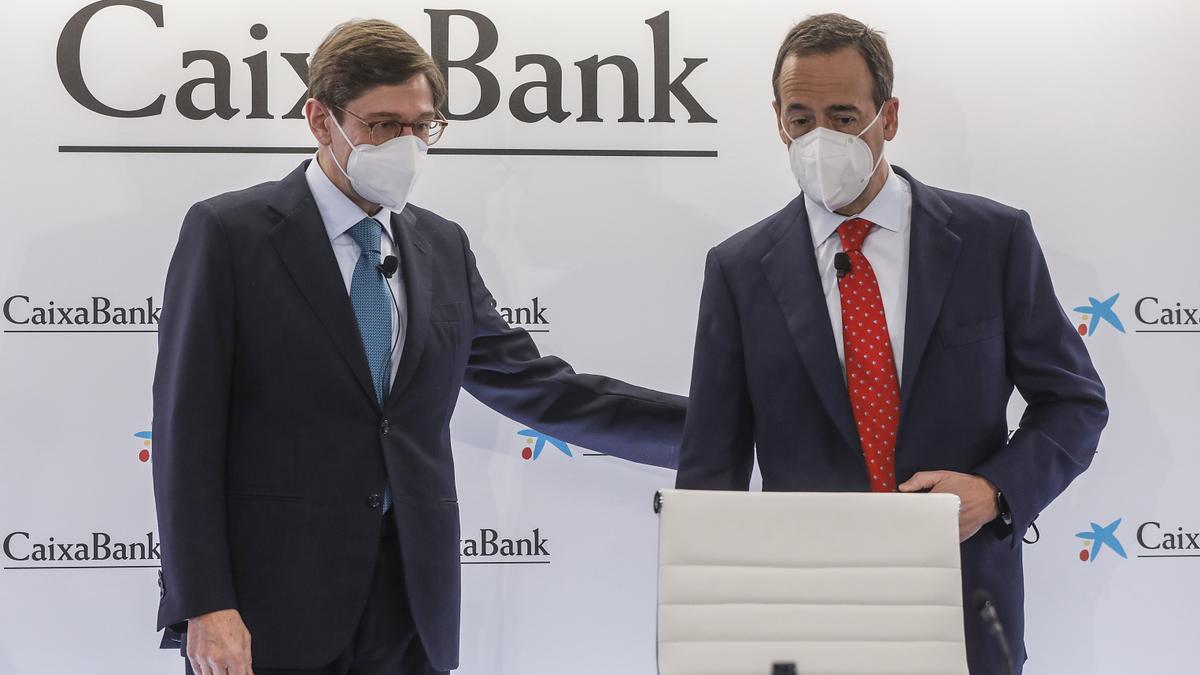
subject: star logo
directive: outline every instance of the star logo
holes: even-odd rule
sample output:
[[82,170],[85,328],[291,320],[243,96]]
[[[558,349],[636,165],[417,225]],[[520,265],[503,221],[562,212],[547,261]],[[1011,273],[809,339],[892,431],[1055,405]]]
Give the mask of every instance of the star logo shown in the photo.
[[1089,304],[1075,307],[1074,311],[1082,314],[1084,323],[1080,324],[1078,328],[1080,335],[1090,336],[1094,334],[1101,321],[1105,321],[1121,333],[1126,333],[1125,329],[1119,317],[1114,310],[1114,306],[1120,295],[1119,291],[1105,300],[1101,301],[1094,297],[1088,297]]
[[139,431],[134,434],[134,437],[140,439],[142,447],[138,450],[138,460],[144,463],[150,461],[152,452],[152,431]]
[[[1091,531],[1080,532],[1075,535],[1085,542],[1084,547],[1079,554],[1080,560],[1086,562],[1090,561],[1094,562],[1101,550],[1106,546],[1111,549],[1122,558],[1127,559],[1127,555],[1121,543],[1116,536],[1116,531],[1123,519],[1119,518],[1103,527],[1095,523],[1090,523]],[[1090,542],[1090,551],[1088,547],[1086,542]]]
[[522,458],[531,461],[538,459],[547,444],[552,446],[568,457],[573,457],[572,451],[567,443],[531,429],[522,429],[517,435],[524,438],[526,444],[522,451]]

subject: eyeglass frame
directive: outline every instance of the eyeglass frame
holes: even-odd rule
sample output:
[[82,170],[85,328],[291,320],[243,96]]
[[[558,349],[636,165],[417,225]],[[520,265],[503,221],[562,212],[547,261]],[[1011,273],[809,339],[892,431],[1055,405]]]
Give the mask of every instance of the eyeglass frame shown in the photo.
[[[418,137],[431,146],[440,139],[450,122],[440,115],[433,119],[409,123],[393,119],[382,120],[370,122],[341,106],[334,106],[339,110],[351,116],[365,126],[368,130],[368,136],[371,143],[375,144],[373,136],[376,127],[381,124],[397,124],[400,131],[393,137],[379,142],[383,143],[402,136],[405,128],[410,129],[413,135]],[[439,125],[441,129],[435,134],[430,129],[430,135],[424,138],[418,133],[416,127],[420,125],[426,125],[432,123]]]

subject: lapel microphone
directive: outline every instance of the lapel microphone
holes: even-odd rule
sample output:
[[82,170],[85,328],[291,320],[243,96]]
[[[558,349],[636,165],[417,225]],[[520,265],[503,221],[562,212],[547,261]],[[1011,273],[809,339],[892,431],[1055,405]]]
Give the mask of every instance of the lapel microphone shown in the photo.
[[[397,257],[393,255],[388,255],[376,267],[377,272],[381,274],[384,278],[386,287],[396,313],[395,317],[398,322],[400,319],[400,309],[395,295],[391,288],[390,279],[394,276],[398,269],[399,265],[399,261]],[[389,350],[387,370],[390,374],[392,360],[395,354],[395,350],[398,344],[400,333],[398,329]]]
[[840,279],[852,271],[852,266],[850,258],[846,252],[838,252],[834,258],[834,266],[837,274],[837,278]]
[[384,258],[376,267],[377,271],[387,279],[391,279],[398,269],[399,264],[398,257],[391,255]]

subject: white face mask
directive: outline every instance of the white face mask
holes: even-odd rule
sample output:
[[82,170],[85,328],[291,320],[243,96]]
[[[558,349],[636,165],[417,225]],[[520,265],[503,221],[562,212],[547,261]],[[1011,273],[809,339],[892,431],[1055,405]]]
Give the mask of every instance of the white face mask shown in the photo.
[[787,132],[787,125],[781,121],[784,132],[791,140],[789,151],[791,167],[799,185],[805,195],[831,212],[850,204],[864,192],[871,177],[883,159],[882,151],[878,159],[874,158],[870,147],[860,138],[881,118],[882,106],[873,121],[856,136],[818,127],[793,140]]
[[334,116],[330,114],[337,128],[352,149],[345,168],[341,166],[331,148],[330,153],[335,164],[350,182],[355,192],[363,199],[398,212],[402,211],[408,200],[428,149],[428,144],[415,135],[402,135],[378,145],[366,143],[354,145]]

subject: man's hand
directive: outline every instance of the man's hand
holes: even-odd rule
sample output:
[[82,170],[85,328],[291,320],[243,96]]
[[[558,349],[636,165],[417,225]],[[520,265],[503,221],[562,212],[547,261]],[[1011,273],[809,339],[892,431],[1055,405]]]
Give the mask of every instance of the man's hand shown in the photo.
[[253,675],[251,663],[251,636],[238,611],[234,609],[226,609],[202,615],[188,620],[187,657],[196,675]]
[[914,492],[927,491],[933,493],[952,493],[960,497],[959,531],[960,542],[967,540],[986,524],[999,516],[996,497],[997,489],[990,481],[979,476],[949,471],[926,471],[917,473],[898,487],[901,492]]

